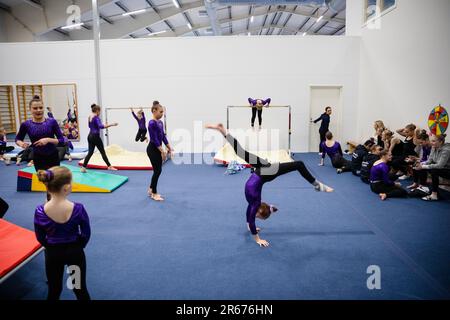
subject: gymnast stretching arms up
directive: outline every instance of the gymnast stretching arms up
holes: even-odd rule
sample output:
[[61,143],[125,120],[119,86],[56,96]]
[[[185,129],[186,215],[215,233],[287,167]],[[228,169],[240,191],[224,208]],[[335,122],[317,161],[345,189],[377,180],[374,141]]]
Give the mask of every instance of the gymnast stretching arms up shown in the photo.
[[246,214],[247,218],[247,225],[249,230],[252,234],[256,243],[263,247],[269,246],[269,242],[260,238],[258,234],[260,230],[255,223],[256,218],[266,220],[274,211],[275,213],[278,209],[270,205],[261,201],[262,188],[265,182],[269,182],[284,174],[294,171],[298,171],[317,191],[330,192],[334,191],[333,189],[315,179],[310,173],[302,161],[298,161],[283,163],[271,163],[243,149],[237,140],[229,134],[228,135],[222,124],[216,125],[207,125],[206,128],[218,130],[225,138],[235,150],[236,154],[248,163],[252,165],[253,172],[245,185],[245,194],[248,205]]

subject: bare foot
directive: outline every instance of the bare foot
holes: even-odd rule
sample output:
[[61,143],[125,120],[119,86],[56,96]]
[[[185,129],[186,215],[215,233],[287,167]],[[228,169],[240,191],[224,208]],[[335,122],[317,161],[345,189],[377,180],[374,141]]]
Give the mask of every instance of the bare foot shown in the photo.
[[380,195],[379,193],[379,196],[382,201],[386,200],[387,196],[385,193],[381,193]]
[[155,194],[153,193],[151,197],[153,200],[158,201],[164,201],[164,198],[159,194]]
[[226,130],[223,125],[224,124],[220,123],[215,125],[211,124],[207,124],[205,127],[205,128],[218,130],[219,131],[221,132],[223,136],[226,136]]
[[109,169],[107,170],[115,171],[119,170],[118,169],[112,166],[111,166],[107,168]]
[[315,190],[317,191],[330,193],[335,191],[334,190],[334,189],[320,182],[317,183],[319,184],[315,186]]
[[80,172],[84,173],[88,172],[87,171],[85,167],[81,167]]

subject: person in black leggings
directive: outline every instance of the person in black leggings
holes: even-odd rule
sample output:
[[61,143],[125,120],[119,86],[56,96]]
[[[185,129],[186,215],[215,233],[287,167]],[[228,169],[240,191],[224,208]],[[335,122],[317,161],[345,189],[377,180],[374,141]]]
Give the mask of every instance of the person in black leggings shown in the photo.
[[331,113],[332,115],[332,110],[329,106],[325,108],[325,113],[323,113],[320,117],[313,121],[311,122],[316,123],[320,121],[321,121],[321,125],[319,129],[320,140],[319,147],[319,151],[322,155],[323,151],[323,145],[322,143],[326,141],[326,134],[329,130],[330,118]]
[[107,124],[103,125],[99,117],[100,113],[100,106],[93,104],[91,106],[92,113],[89,118],[89,125],[90,131],[88,137],[88,145],[89,147],[87,156],[84,160],[81,172],[85,172],[90,159],[92,156],[96,147],[99,151],[101,155],[109,170],[118,170],[112,166],[107,157],[104,147],[103,142],[100,136],[100,130],[110,127],[119,125],[117,123]]
[[260,99],[256,99],[248,98],[248,101],[252,107],[252,113],[251,124],[252,128],[254,128],[254,124],[256,117],[257,114],[258,116],[259,129],[261,129],[262,123],[262,116],[263,108],[264,106],[269,107],[269,106],[271,102],[271,98],[268,98],[264,100]]
[[401,197],[407,197],[407,191],[401,187],[401,184],[393,181],[389,175],[390,168],[387,163],[391,161],[392,155],[386,150],[382,150],[379,155],[381,160],[377,160],[373,165],[370,172],[370,184],[371,190],[379,195],[380,199],[384,201],[388,198]]
[[86,261],[84,250],[90,238],[91,231],[88,214],[82,204],[70,202],[67,198],[71,191],[72,177],[71,171],[65,167],[54,167],[48,170],[38,170],[38,180],[45,184],[48,192],[52,195],[51,200],[44,204],[36,207],[34,218],[34,223],[36,238],[45,248],[45,266],[48,283],[48,300],[58,300],[63,288],[64,269],[66,265],[70,268],[72,279],[73,290],[78,300],[89,300],[90,296],[87,289],[86,280]]
[[402,144],[402,152],[401,156],[394,156],[391,164],[394,170],[404,173],[400,178],[401,181],[409,177],[409,174],[412,173],[411,166],[405,161],[409,156],[418,157],[415,151],[416,145],[415,146],[414,141],[416,126],[413,124],[409,124],[404,128],[397,130],[397,133],[406,138]]
[[131,111],[133,116],[137,122],[138,124],[138,131],[136,135],[135,140],[136,142],[140,141],[141,142],[148,142],[148,138],[145,136],[147,135],[146,120],[144,112],[142,108],[138,111],[137,110],[137,115],[134,111],[133,108],[130,108]]
[[4,161],[3,155],[6,153],[8,153],[14,150],[14,147],[12,146],[7,146],[7,141],[6,132],[4,128],[2,127],[0,127],[0,160]]
[[255,223],[256,218],[267,219],[271,213],[276,212],[278,209],[261,201],[262,188],[264,183],[272,181],[280,176],[293,171],[298,171],[302,177],[312,184],[317,191],[332,192],[333,189],[316,180],[310,173],[302,161],[296,161],[284,163],[271,163],[243,149],[236,139],[226,132],[222,124],[215,125],[207,125],[206,128],[218,130],[221,133],[234,149],[237,155],[251,165],[253,172],[246,184],[245,189],[245,194],[248,205],[246,214],[247,220],[247,227],[254,237],[256,243],[265,248],[270,244],[265,240],[261,239],[258,234],[260,230]]
[[[148,128],[150,139],[150,141],[147,147],[147,154],[149,158],[153,169],[153,173],[150,186],[149,185],[148,193],[151,198],[156,201],[163,201],[164,199],[157,191],[157,184],[162,171],[162,163],[167,159],[167,153],[171,154],[173,151],[168,141],[164,131],[164,123],[160,120],[163,116],[164,112],[164,108],[160,105],[158,101],[154,101],[151,111],[152,111],[153,118],[149,121]],[[167,152],[164,150],[162,143],[166,144],[167,150]]]
[[9,206],[0,196],[0,218],[4,218],[3,217],[9,208]]
[[[26,135],[28,135],[31,141],[34,165],[36,172],[39,170],[46,170],[55,166],[59,166],[60,161],[56,145],[64,143],[64,139],[59,126],[55,119],[51,118],[45,118],[44,113],[44,106],[39,96],[34,96],[32,100],[29,103],[32,119],[27,120],[21,124],[15,140],[17,145],[25,149],[30,145],[23,141]],[[50,196],[47,192],[47,200]]]

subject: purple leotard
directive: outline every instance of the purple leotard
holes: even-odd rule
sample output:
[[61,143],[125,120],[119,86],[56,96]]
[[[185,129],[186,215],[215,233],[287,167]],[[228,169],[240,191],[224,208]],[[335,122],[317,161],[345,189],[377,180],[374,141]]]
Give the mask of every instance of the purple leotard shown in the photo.
[[256,106],[257,102],[257,100],[261,100],[263,105],[263,106],[267,104],[270,104],[271,100],[271,98],[265,99],[267,100],[260,99],[256,99],[248,98],[248,102],[253,106]]
[[79,203],[74,203],[74,206],[72,214],[68,221],[64,223],[58,223],[54,221],[49,217],[47,215],[44,210],[44,205],[39,205],[36,209],[34,219],[35,232],[37,240],[44,246],[60,244],[79,243],[84,247],[85,247],[89,240],[91,232],[90,227],[89,218],[83,205]]
[[100,119],[98,116],[94,116],[93,118],[92,116],[90,123],[89,121],[90,134],[94,134],[98,135],[100,134],[100,130],[105,128]]
[[45,155],[50,155],[56,151],[56,147],[53,143],[49,143],[43,146],[35,146],[34,143],[39,140],[43,138],[54,138],[56,137],[61,145],[64,144],[64,141],[62,133],[55,119],[51,118],[48,118],[43,122],[38,123],[31,120],[27,120],[21,124],[19,131],[16,136],[15,141],[23,141],[27,133],[33,145],[32,147],[34,154]]
[[146,130],[146,125],[145,127],[146,122],[145,115],[142,111],[142,117],[143,118],[139,119],[136,114],[132,111],[132,114],[134,118],[135,118],[138,123],[139,127],[139,129]]
[[262,188],[264,183],[259,175],[255,173],[252,173],[245,186],[245,194],[248,205],[246,215],[249,228],[252,234],[255,235],[257,234],[255,221],[257,212],[261,203],[261,198]]
[[164,125],[162,121],[160,120],[156,120],[152,119],[151,121],[150,119],[148,126],[148,130],[150,138],[150,143],[154,146],[159,148],[162,144],[163,141],[165,145],[169,145],[168,141],[164,132]]
[[340,143],[336,141],[332,147],[328,147],[325,142],[326,141],[322,142],[322,150],[324,151],[322,154],[322,158],[325,158],[326,153],[332,160],[337,154],[343,155],[342,149]]
[[389,167],[386,163],[382,162],[380,163],[372,166],[370,173],[370,181],[371,183],[382,182],[386,184],[387,185],[394,185],[394,183],[389,177],[389,171],[390,171]]

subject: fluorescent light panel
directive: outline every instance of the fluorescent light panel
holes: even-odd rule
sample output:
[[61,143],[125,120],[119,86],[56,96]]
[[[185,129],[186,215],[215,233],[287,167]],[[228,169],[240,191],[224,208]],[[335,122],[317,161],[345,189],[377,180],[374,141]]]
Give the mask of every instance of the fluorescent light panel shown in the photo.
[[138,10],[124,13],[121,15],[124,16],[135,15],[140,14],[146,12],[146,9],[140,9],[142,10]]
[[151,36],[163,33],[167,32],[165,31],[167,30],[163,30],[161,31],[150,33],[149,32],[148,36]]
[[67,30],[65,29],[71,29],[79,27],[84,25],[84,23],[76,23],[78,24],[74,24],[61,27],[61,29]]

